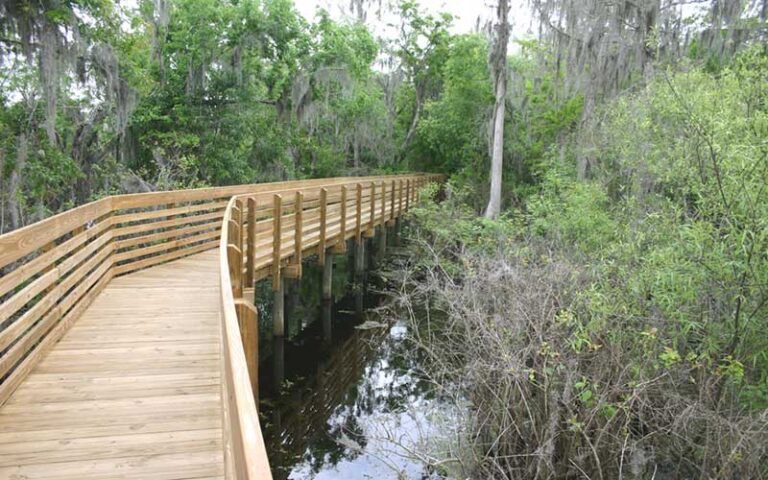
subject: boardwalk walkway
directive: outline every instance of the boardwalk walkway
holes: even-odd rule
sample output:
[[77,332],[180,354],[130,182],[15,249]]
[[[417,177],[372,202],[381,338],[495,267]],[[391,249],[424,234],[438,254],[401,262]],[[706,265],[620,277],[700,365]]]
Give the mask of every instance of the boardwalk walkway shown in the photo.
[[[271,476],[258,418],[258,320],[253,295],[255,282],[271,277],[276,299],[281,298],[282,277],[302,277],[302,259],[314,254],[325,267],[323,281],[330,282],[332,265],[325,257],[344,251],[348,240],[353,240],[361,259],[366,239],[396,220],[416,198],[419,188],[440,178],[423,174],[385,177],[336,178],[107,197],[0,236],[0,479],[215,479],[271,480]],[[273,324],[274,335],[283,335],[282,317]]]
[[0,410],[0,479],[44,478],[73,479],[143,478],[151,479],[204,478],[223,478],[220,360],[218,257],[216,249],[114,279],[52,350],[33,370],[24,383]]

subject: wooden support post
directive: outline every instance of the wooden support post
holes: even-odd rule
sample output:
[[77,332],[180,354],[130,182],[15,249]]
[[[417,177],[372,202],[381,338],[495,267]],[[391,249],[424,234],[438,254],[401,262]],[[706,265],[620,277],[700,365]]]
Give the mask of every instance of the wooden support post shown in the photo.
[[323,187],[320,191],[320,235],[318,249],[318,262],[320,266],[324,266],[326,261],[327,225],[327,189]]
[[365,239],[360,238],[360,241],[355,242],[355,254],[354,261],[355,265],[354,272],[357,279],[364,273],[365,259]]
[[[285,378],[285,342],[284,337],[280,336],[273,339],[273,373],[272,371],[273,388],[275,392],[280,392]],[[279,418],[279,413],[276,421],[273,418],[273,423],[278,424],[280,423]],[[279,408],[274,411],[279,412]]]
[[285,294],[286,303],[284,307],[285,328],[286,336],[290,338],[301,331],[301,318],[297,313],[300,302],[301,280],[298,278],[291,278],[289,279],[284,277],[285,287]]
[[381,225],[380,229],[381,229],[379,237],[378,250],[378,254],[379,258],[383,258],[386,254],[387,240],[387,229],[386,225]]
[[401,180],[403,179],[399,180],[398,202],[398,217],[402,216],[403,206],[403,180]]
[[386,222],[386,218],[385,214],[386,210],[386,184],[383,180],[381,183],[382,188],[381,209],[381,213],[380,224],[383,226]]
[[322,313],[323,335],[323,340],[326,344],[330,344],[332,340],[332,302],[324,302],[322,306]]
[[396,187],[395,180],[392,180],[391,198],[390,213],[390,223],[395,217],[395,203]]
[[387,221],[387,225],[391,226],[395,224],[395,196],[397,192],[397,188],[395,186],[395,182],[396,181],[392,180],[392,190],[390,194],[389,205],[389,218]]
[[357,194],[356,199],[356,222],[355,239],[357,243],[361,243],[362,223],[362,184],[358,183],[356,187]]
[[272,285],[273,291],[282,290],[281,283],[281,247],[282,225],[282,198],[279,194],[275,194],[273,201],[273,244],[272,279]]
[[229,228],[229,244],[227,247],[227,253],[234,299],[238,299],[243,297],[243,277],[242,232],[242,212],[240,209],[242,202],[236,201],[232,213],[232,217],[229,221],[228,230]]
[[411,196],[411,180],[409,179],[407,180],[406,181],[406,188],[405,203],[405,207],[406,211],[408,210],[410,206]]
[[[235,207],[236,209],[233,213],[235,216],[237,223],[237,227],[236,244],[242,253],[243,251],[244,228],[243,228],[245,216],[244,207],[244,203],[239,199],[235,201]],[[242,260],[241,263],[242,266]]]
[[252,288],[254,285],[256,238],[256,214],[257,204],[255,198],[249,198],[247,202],[248,208],[247,233],[246,268],[245,283],[248,288]]
[[295,251],[294,260],[298,268],[298,273],[297,278],[301,278],[302,269],[303,239],[303,201],[304,195],[302,191],[297,191],[295,198]]
[[323,265],[322,282],[322,301],[331,301],[332,299],[333,266],[333,258],[331,254],[330,258],[327,258],[325,264]]
[[342,253],[346,252],[346,235],[347,213],[347,198],[348,190],[346,185],[341,188],[340,219],[340,231],[339,238],[335,242],[333,248],[333,253]]
[[294,210],[294,253],[290,265],[285,268],[285,275],[290,278],[301,278],[302,274],[303,227],[303,194],[300,190],[295,193]]
[[285,282],[283,278],[278,276],[277,287],[273,293],[273,336],[278,337],[284,336],[285,332],[284,299],[284,288]]
[[376,202],[375,204],[376,198],[376,186],[374,182],[371,182],[371,188],[370,211],[369,225],[368,229],[369,235],[371,238],[375,229],[375,224]]
[[247,368],[252,390],[258,407],[259,392],[258,377],[259,341],[258,328],[258,312],[254,305],[249,301],[242,299],[236,300],[237,314],[246,361]]
[[[229,272],[232,283],[232,292],[235,299],[243,298],[242,279],[242,253],[236,245],[230,243],[227,247],[227,253],[230,272]],[[235,228],[231,228],[230,231],[234,232]]]
[[361,286],[361,288],[357,288],[354,293],[355,297],[354,302],[355,300],[355,316],[358,321],[362,319],[364,303],[364,286]]

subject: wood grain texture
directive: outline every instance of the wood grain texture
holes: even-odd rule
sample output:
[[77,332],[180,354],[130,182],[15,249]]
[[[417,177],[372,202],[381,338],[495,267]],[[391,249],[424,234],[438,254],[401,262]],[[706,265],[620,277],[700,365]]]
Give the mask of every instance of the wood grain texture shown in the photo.
[[0,410],[0,478],[50,479],[83,478],[190,478],[222,476],[224,472],[221,414],[220,340],[218,278],[218,251],[209,251],[111,280],[67,332],[34,367],[26,379]]

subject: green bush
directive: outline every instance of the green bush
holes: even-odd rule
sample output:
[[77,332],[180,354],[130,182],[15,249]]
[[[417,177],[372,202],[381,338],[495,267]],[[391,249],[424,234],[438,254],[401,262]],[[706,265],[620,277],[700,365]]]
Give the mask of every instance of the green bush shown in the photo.
[[[425,201],[413,212],[414,234],[424,248],[427,287],[420,287],[450,318],[428,349],[442,385],[459,390],[474,402],[478,455],[475,475],[493,476],[499,470],[525,472],[528,479],[587,474],[593,478],[616,478],[631,469],[635,478],[648,478],[657,470],[670,478],[761,478],[768,475],[768,336],[768,146],[768,59],[760,49],[746,50],[716,74],[694,68],[679,73],[661,72],[646,88],[606,103],[591,122],[568,141],[566,155],[550,153],[544,158],[537,192],[528,196],[525,205],[494,222],[475,217],[470,194],[459,185],[448,184],[448,199],[440,203]],[[586,151],[596,160],[589,179],[577,180],[571,158]]]

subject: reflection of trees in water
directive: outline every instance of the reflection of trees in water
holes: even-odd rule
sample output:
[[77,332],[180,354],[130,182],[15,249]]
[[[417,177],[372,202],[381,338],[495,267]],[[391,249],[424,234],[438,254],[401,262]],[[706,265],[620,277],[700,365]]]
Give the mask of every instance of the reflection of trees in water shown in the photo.
[[[287,372],[286,377],[295,382],[278,397],[273,399],[273,408],[264,408],[264,424],[276,480],[285,479],[294,466],[300,463],[313,473],[336,465],[343,460],[352,460],[359,456],[369,442],[365,434],[366,424],[374,414],[405,411],[414,398],[424,399],[429,388],[417,377],[417,361],[407,351],[406,342],[392,339],[389,328],[376,328],[368,330],[353,330],[329,350],[316,352],[316,355],[302,355],[301,364],[317,366],[314,372],[306,372],[302,378],[297,379]],[[349,440],[361,448],[348,448]]]
[[[297,463],[310,445],[317,450],[318,470],[326,460],[334,464],[344,458],[344,449],[331,436],[324,434],[328,429],[327,422],[339,405],[355,402],[356,390],[349,387],[360,379],[364,367],[374,354],[374,345],[382,340],[386,333],[378,329],[374,331],[351,330],[348,337],[328,351],[317,351],[310,355],[301,355],[301,362],[305,365],[317,365],[314,371],[303,370],[299,376],[287,371],[285,377],[294,383],[282,391],[263,404],[263,423],[268,443],[268,450],[276,479],[286,478],[288,472],[281,469]],[[342,428],[356,431],[355,419],[353,414],[348,423]],[[292,352],[289,348],[286,354],[287,360]],[[290,363],[288,370],[292,370]]]

